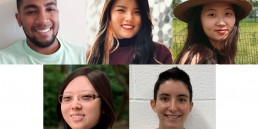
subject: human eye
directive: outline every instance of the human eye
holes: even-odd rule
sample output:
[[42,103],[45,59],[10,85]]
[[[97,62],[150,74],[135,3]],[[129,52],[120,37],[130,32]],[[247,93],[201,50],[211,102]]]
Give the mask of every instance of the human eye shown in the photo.
[[136,8],[135,13],[140,14],[140,10],[138,8],[137,10]]
[[217,15],[214,13],[210,13],[212,12],[208,13],[208,16],[211,17],[215,17]]
[[234,12],[230,11],[229,11],[225,13],[226,16],[230,16],[234,15]]
[[68,95],[67,96],[63,96],[62,101],[63,102],[68,102],[72,101],[73,97]]
[[162,96],[161,98],[160,96],[160,100],[164,102],[168,102],[170,99],[170,98],[166,96]]
[[183,97],[179,97],[181,98],[178,98],[178,100],[180,103],[184,103],[187,102],[187,99]]
[[54,7],[48,7],[46,10],[49,12],[55,12],[57,9]]
[[36,10],[32,9],[29,9],[25,11],[26,16],[27,15],[31,15],[36,13]]
[[81,95],[80,99],[83,101],[89,101],[93,99],[93,95]]
[[122,12],[120,13],[125,12],[125,10],[120,8],[115,11],[120,12]]

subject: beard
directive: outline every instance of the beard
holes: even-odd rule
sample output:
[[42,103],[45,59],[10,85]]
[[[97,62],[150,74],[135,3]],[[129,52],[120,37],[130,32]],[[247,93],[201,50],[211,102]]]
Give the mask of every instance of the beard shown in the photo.
[[57,33],[52,35],[52,38],[49,40],[45,42],[42,42],[38,40],[35,36],[30,36],[25,33],[25,34],[27,38],[27,39],[31,41],[31,43],[40,48],[46,48],[53,44],[56,38],[57,34]]
[[[58,33],[58,31],[57,32],[57,33],[52,35],[50,40],[46,41],[47,42],[42,42],[38,40],[35,36],[31,35],[33,36],[29,36],[26,32],[24,27],[23,26],[23,30],[26,36],[26,37],[31,43],[40,48],[46,48],[52,45],[54,42]],[[58,30],[59,30],[59,25],[57,29]]]

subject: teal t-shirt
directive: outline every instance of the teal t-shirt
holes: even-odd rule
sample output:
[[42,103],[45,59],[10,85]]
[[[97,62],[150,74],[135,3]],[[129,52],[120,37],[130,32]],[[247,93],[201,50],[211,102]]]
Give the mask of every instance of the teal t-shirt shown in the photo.
[[22,40],[14,44],[7,48],[0,50],[0,64],[85,64],[86,62],[86,49],[82,47],[77,46],[70,44],[65,41],[58,39],[60,46],[59,50],[52,54],[48,55],[44,55],[37,52],[31,49],[27,44],[25,40]]

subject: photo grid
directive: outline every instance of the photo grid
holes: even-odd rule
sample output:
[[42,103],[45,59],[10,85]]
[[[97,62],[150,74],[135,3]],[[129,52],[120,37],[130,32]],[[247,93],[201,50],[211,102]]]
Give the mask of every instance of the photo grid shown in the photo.
[[2,129],[244,129],[257,129],[258,111],[257,93],[258,61],[258,0],[93,0],[72,1],[66,0],[0,0],[0,97],[3,101],[0,107],[1,120],[0,124]]

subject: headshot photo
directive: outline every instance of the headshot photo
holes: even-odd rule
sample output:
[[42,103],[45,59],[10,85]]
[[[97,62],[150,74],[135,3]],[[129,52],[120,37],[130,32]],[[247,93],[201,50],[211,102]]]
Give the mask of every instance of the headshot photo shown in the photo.
[[68,129],[116,129],[129,129],[128,119],[129,121],[129,109],[128,105],[129,101],[128,97],[129,77],[128,79],[129,73],[128,66],[89,66],[67,65],[58,66],[54,65],[44,66],[44,128],[49,129],[53,128]]
[[[105,0],[99,23],[100,26],[95,39],[90,47],[87,52],[87,63],[90,64],[172,64],[172,59],[171,52],[164,44],[153,41],[153,28],[154,28],[151,10],[148,0]],[[158,6],[156,3],[154,6]]]
[[258,2],[255,0],[176,0],[173,4],[173,44],[172,53],[175,64],[257,64],[258,62],[258,56],[257,50],[258,46],[258,24],[257,20],[258,14]]
[[129,119],[130,129],[140,128],[139,129],[149,128],[166,129],[197,129],[201,128],[210,129],[216,129],[216,77],[215,73],[216,71],[215,66],[210,65],[208,66],[194,66],[166,65],[160,66],[156,65],[150,66],[135,65],[130,67],[130,121]]
[[[63,32],[62,29],[59,33],[59,28],[67,28],[66,25],[61,25],[61,23],[67,21],[65,20],[69,17],[66,13],[66,17],[60,13],[64,10],[70,9],[64,4],[58,4],[58,0],[4,0],[0,4],[1,12],[5,12],[0,15],[1,19],[0,22],[3,27],[0,32],[1,36],[0,55],[0,64],[86,64],[86,53],[85,44],[84,46],[77,43],[70,43],[76,41],[66,41],[65,38],[67,36],[62,36]],[[2,9],[3,5],[4,6],[8,7],[7,11]],[[73,26],[69,22],[68,26]],[[72,36],[77,37],[79,36],[73,35]],[[69,31],[68,29],[65,31]]]

